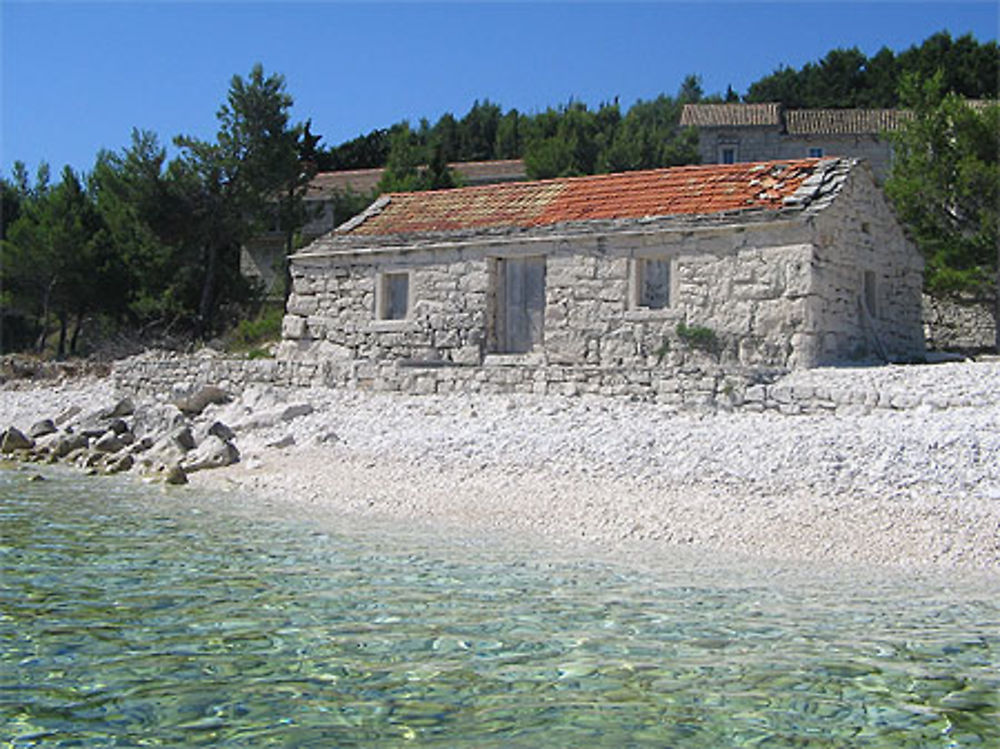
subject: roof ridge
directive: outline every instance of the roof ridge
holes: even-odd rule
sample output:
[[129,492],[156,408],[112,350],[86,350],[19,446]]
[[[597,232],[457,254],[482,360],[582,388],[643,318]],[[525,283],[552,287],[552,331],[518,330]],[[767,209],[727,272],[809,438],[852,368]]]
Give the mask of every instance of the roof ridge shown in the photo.
[[748,162],[737,162],[733,164],[689,164],[655,168],[562,177],[554,177],[516,182],[461,186],[449,188],[439,188],[431,190],[402,191],[388,193],[384,195],[401,196],[426,195],[469,191],[507,189],[526,189],[538,185],[577,183],[621,178],[625,176],[653,175],[689,171],[730,171],[737,172],[745,169],[762,165],[796,165],[821,161],[816,158],[799,158],[797,159],[777,159]]

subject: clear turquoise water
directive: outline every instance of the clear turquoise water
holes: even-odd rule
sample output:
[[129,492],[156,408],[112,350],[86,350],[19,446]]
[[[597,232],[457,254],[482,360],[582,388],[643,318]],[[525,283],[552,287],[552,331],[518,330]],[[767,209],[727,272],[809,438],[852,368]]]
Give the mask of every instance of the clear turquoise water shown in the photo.
[[736,566],[711,559],[644,559],[640,566],[473,538],[444,540],[427,531],[295,519],[280,511],[182,491],[170,493],[128,482],[49,471],[47,481],[28,482],[34,471],[0,470],[0,720],[5,746],[205,746],[744,747],[984,747],[1000,745],[1000,590],[992,581],[904,577],[874,570],[809,570],[772,565]]

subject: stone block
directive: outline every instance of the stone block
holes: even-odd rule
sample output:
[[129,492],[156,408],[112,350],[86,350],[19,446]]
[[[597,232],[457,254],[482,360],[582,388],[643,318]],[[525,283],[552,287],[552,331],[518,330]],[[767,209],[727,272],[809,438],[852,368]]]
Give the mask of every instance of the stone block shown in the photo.
[[304,337],[306,330],[306,319],[301,316],[293,314],[286,314],[283,319],[282,324],[282,337],[285,339],[300,339]]

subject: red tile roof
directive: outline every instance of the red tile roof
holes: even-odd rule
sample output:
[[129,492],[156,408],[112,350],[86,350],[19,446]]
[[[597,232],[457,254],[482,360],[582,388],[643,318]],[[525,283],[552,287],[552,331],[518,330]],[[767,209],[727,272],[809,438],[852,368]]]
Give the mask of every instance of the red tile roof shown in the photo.
[[359,217],[335,230],[338,235],[387,235],[479,229],[526,228],[590,220],[634,219],[689,214],[710,214],[751,209],[778,210],[817,168],[818,158],[769,162],[681,167],[574,178],[471,187],[440,191],[389,194]]

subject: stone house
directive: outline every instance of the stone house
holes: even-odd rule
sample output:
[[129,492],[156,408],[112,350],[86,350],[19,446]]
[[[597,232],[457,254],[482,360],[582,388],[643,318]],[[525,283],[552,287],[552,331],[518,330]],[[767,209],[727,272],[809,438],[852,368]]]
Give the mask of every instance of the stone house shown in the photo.
[[906,361],[923,356],[921,309],[922,259],[902,231],[865,163],[844,159],[793,160],[689,167],[383,196],[361,214],[291,257],[293,289],[288,301],[279,360],[321,363],[325,382],[386,389],[626,393],[673,401],[716,397],[736,377],[746,384],[757,374],[875,358]]
[[[303,197],[308,222],[300,229],[301,241],[308,243],[330,231],[346,217],[336,215],[336,198],[349,193],[373,199],[384,171],[382,168],[365,169],[318,172],[310,181]],[[257,279],[269,290],[274,286],[278,273],[282,270],[286,239],[285,231],[275,221],[269,230],[247,243],[241,250],[240,269],[244,277]],[[524,162],[518,159],[475,162],[457,162],[448,164],[464,185],[493,184],[527,179]]]
[[888,175],[892,157],[891,143],[885,138],[886,133],[896,131],[910,116],[909,111],[896,109],[786,109],[779,103],[729,103],[725,104],[687,104],[682,111],[681,126],[698,128],[700,161],[705,164],[747,162],[779,159],[849,157],[867,160],[879,183]]

